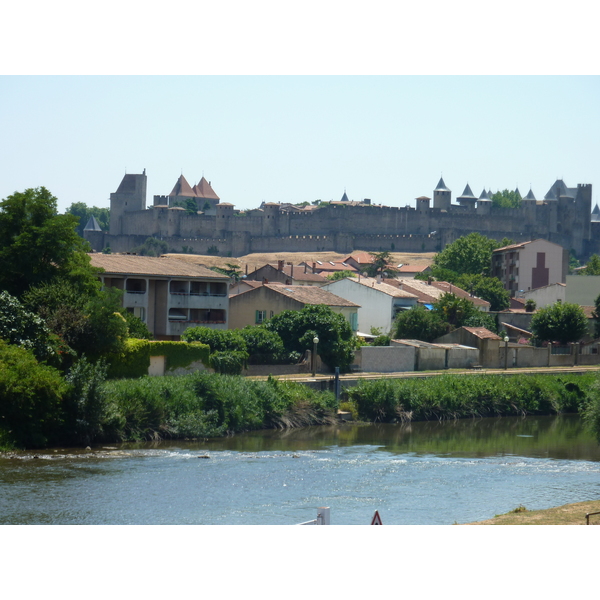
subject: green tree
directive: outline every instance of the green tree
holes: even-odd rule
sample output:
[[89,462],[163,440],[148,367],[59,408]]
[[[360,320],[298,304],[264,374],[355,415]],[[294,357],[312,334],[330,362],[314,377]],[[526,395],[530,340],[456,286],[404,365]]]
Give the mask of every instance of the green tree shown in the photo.
[[356,274],[351,271],[336,271],[327,275],[326,274],[326,279],[330,280],[331,281],[337,281],[346,278],[356,278]]
[[10,343],[32,351],[38,360],[42,361],[56,358],[60,350],[58,338],[54,337],[42,318],[26,309],[19,300],[5,292],[0,292],[0,338]]
[[392,263],[393,257],[389,251],[384,251],[377,253],[371,252],[372,262],[365,267],[365,271],[369,277],[376,277],[379,275],[390,277],[394,277],[399,272],[398,269],[394,267]]
[[287,353],[296,352],[303,353],[308,349],[312,350],[315,335],[319,338],[318,353],[325,364],[332,370],[338,366],[342,372],[348,371],[353,359],[356,342],[349,323],[343,316],[332,311],[330,307],[323,305],[309,305],[299,311],[287,310],[282,312],[265,322],[264,327],[280,335]]
[[533,316],[531,320],[531,329],[536,339],[541,341],[556,342],[563,344],[579,341],[588,331],[588,320],[583,310],[579,305],[570,303],[562,303],[560,300],[549,306],[539,309]]
[[126,321],[128,330],[128,337],[130,338],[151,340],[153,337],[145,322],[131,312],[125,311],[121,311]]
[[142,256],[158,257],[168,252],[168,244],[165,242],[154,237],[148,237],[143,244],[132,249],[132,251]]
[[579,274],[579,271],[575,271],[575,269],[577,269],[581,266],[580,262],[577,258],[575,251],[572,248],[569,253],[569,266],[568,268],[571,275],[576,273]]
[[518,191],[510,191],[506,189],[501,192],[500,191],[493,194],[491,198],[493,206],[504,208],[520,208],[522,201],[522,197]]
[[283,342],[277,333],[268,329],[263,325],[249,325],[238,331],[245,341],[248,354],[252,357],[255,356],[259,363],[268,364],[279,361],[283,357],[285,350]]
[[466,322],[475,317],[479,317],[480,312],[471,301],[465,298],[460,298],[451,293],[444,293],[433,306],[433,313],[438,315],[440,319],[452,326],[452,328],[457,328],[463,326]]
[[510,297],[508,292],[503,286],[500,280],[494,277],[487,277],[480,275],[472,275],[466,274],[457,278],[453,283],[462,289],[471,293],[475,296],[484,300],[490,303],[490,310],[495,311],[501,311],[510,307]]
[[7,445],[14,445],[20,447],[42,447],[51,442],[57,442],[62,420],[61,405],[62,399],[68,388],[59,371],[52,367],[39,363],[31,351],[12,345],[0,339],[0,441]]
[[459,238],[448,246],[434,257],[434,265],[443,269],[447,269],[459,274],[488,274],[491,264],[492,253],[494,249],[498,247],[497,242],[478,233],[474,232],[466,236]]
[[439,314],[433,312],[420,305],[416,305],[410,309],[399,313],[392,328],[392,336],[396,339],[414,339],[427,342],[430,342],[448,332],[448,325],[440,318]]
[[237,283],[241,278],[243,273],[242,272],[239,265],[232,263],[226,263],[225,267],[211,267],[211,270],[224,275],[228,276],[232,281]]
[[91,207],[87,206],[84,202],[75,202],[66,210],[66,214],[71,214],[78,218],[78,223],[76,230],[79,236],[83,237],[83,232],[89,220],[92,216],[95,217],[103,231],[108,231],[110,226],[110,210],[107,208],[100,208],[95,206]]
[[172,204],[172,206],[180,207],[185,209],[187,214],[194,214],[194,215],[198,213],[198,209],[197,204],[195,200],[191,198],[188,198],[184,201],[179,201]]
[[58,215],[57,210],[57,200],[44,186],[15,193],[0,202],[0,289],[6,290],[12,295],[18,297],[31,286],[41,285],[61,276],[78,280],[79,284],[85,287],[93,283],[97,271],[90,266],[90,259],[86,253],[90,246],[76,233],[77,218],[72,214]]
[[600,295],[598,295],[595,300],[594,304],[595,308],[592,315],[595,320],[595,338],[600,338]]
[[595,276],[600,275],[600,258],[597,254],[593,254],[588,260],[585,268],[580,270],[579,273],[582,275],[591,276]]

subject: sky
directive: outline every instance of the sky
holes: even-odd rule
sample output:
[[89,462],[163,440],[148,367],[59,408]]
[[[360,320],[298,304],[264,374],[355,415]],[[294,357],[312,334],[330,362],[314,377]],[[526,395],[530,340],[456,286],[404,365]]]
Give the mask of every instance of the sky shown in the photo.
[[[277,2],[202,4],[176,3],[155,16],[142,2],[106,3],[108,10],[78,15],[73,3],[60,0],[51,10],[42,2],[34,13],[26,3],[10,9],[14,21],[27,18],[29,37],[24,44],[18,27],[4,33],[0,46],[0,198],[31,187],[45,186],[56,196],[61,213],[75,201],[106,208],[125,174],[147,172],[147,206],[152,205],[153,196],[169,194],[181,173],[192,186],[205,176],[221,199],[241,209],[257,208],[262,202],[338,201],[346,191],[348,198],[393,206],[414,206],[416,196],[432,196],[441,175],[455,200],[468,184],[477,197],[484,190],[518,189],[524,196],[530,188],[540,200],[558,177],[571,187],[591,182],[595,203],[600,183],[598,144],[600,137],[600,84],[591,16],[583,2],[574,0],[569,11],[556,3],[506,2],[503,11],[487,12],[477,2],[433,3],[409,9],[374,0],[367,12],[352,4],[311,0],[284,10]],[[559,22],[562,31],[577,30],[577,43],[553,42],[547,32]]]
[[0,151],[0,197],[31,187],[45,186],[57,197],[60,212],[79,200],[91,206],[108,207],[110,192],[115,192],[124,174],[146,172],[148,179],[148,207],[154,194],[167,195],[182,173],[192,187],[204,175],[221,199],[243,209],[258,207],[261,202],[291,202],[340,200],[345,190],[351,200],[371,199],[373,203],[394,206],[413,206],[416,196],[431,196],[441,175],[455,200],[468,183],[476,196],[485,190],[518,189],[524,196],[530,187],[540,200],[558,177],[574,188],[580,182],[600,185],[598,142],[600,138],[600,76],[202,76],[6,76],[0,78],[0,128],[5,142]]

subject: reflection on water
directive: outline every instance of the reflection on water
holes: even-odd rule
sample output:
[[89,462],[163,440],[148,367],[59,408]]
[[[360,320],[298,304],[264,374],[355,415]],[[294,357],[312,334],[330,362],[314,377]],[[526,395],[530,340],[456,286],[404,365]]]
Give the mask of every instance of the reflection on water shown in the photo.
[[0,523],[126,524],[294,524],[314,518],[318,506],[331,506],[332,524],[367,524],[377,508],[385,524],[450,524],[484,519],[524,504],[529,510],[600,498],[600,448],[576,416],[485,419],[401,424],[356,425],[352,424],[281,431],[269,430],[213,440],[114,445],[85,450],[55,449],[0,458]]

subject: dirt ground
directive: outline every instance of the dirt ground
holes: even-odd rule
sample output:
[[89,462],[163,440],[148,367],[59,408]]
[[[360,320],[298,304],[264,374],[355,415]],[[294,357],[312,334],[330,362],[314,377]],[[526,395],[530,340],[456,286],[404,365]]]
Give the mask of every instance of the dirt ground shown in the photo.
[[[596,512],[600,512],[600,501],[589,501],[566,505],[545,510],[530,511],[523,507],[518,507],[506,514],[500,515],[488,520],[465,524],[468,525],[586,525],[586,514]],[[600,514],[590,516],[590,525],[600,525]]]
[[[250,272],[266,264],[275,264],[280,260],[291,262],[296,265],[302,262],[325,261],[341,261],[350,255],[331,252],[278,252],[276,253],[260,253],[231,258],[207,255],[183,254],[167,254],[163,256],[189,261],[209,267],[224,266],[228,263],[238,265],[242,271],[246,273],[246,265]],[[393,265],[406,264],[425,266],[431,264],[436,253],[407,253],[391,252]]]

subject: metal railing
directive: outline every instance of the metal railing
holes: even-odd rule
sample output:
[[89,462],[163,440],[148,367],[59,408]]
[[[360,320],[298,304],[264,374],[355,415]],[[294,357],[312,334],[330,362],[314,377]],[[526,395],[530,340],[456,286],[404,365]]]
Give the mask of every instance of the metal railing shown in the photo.
[[600,513],[600,512],[593,512],[591,513],[587,513],[586,516],[586,525],[590,525],[589,518],[591,516],[595,515],[599,515]]

